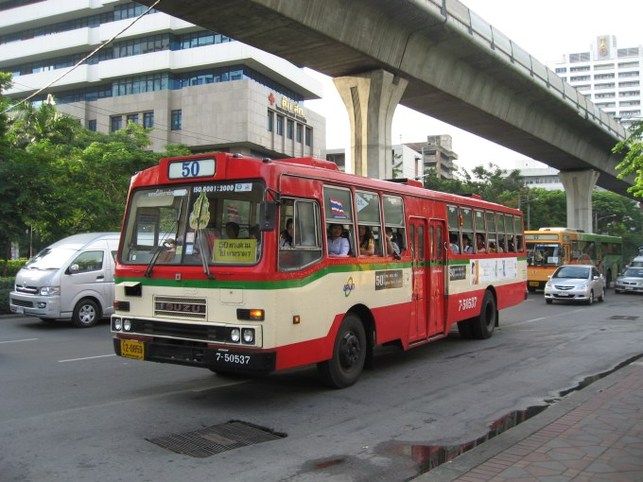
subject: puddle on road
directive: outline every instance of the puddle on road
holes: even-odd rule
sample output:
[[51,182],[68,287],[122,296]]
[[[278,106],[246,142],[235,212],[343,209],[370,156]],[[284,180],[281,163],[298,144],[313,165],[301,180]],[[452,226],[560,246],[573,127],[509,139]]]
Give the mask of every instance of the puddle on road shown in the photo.
[[531,406],[524,410],[514,411],[492,423],[487,434],[476,439],[462,444],[448,445],[426,445],[398,443],[394,442],[388,445],[388,450],[394,450],[400,455],[406,455],[411,457],[414,462],[418,465],[419,474],[425,473],[446,462],[448,462],[468,451],[536,415],[546,409],[549,405],[541,405],[537,406]]

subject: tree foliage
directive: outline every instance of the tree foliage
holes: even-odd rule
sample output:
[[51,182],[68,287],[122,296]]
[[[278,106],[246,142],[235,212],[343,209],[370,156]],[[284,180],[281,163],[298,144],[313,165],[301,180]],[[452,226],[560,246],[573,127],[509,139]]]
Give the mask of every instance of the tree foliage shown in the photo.
[[[156,164],[161,156],[190,153],[184,146],[168,146],[166,153],[155,153],[149,150],[149,131],[131,122],[123,129],[108,135],[85,130],[75,118],[59,113],[51,100],[35,107],[28,103],[17,106],[7,115],[0,114],[0,237],[4,259],[9,258],[11,242],[20,241],[22,245],[21,253],[26,253],[30,237],[34,251],[62,237],[81,232],[119,231],[131,176],[136,172]],[[0,89],[7,89],[10,79],[0,72]],[[10,104],[0,90],[0,106],[4,105],[3,113]]]
[[633,175],[635,184],[627,190],[636,197],[643,198],[643,122],[639,121],[632,124],[630,131],[630,135],[624,140],[618,143],[613,149],[613,153],[620,153],[625,152],[625,157],[615,168],[620,171],[618,178],[625,178]]

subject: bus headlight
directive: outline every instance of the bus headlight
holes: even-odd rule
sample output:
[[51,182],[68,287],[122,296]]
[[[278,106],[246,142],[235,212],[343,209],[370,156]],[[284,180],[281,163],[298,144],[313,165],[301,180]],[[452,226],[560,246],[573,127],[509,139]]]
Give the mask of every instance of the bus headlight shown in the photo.
[[233,343],[239,343],[240,339],[240,329],[238,328],[232,328],[230,331],[229,335],[230,339]]
[[255,330],[251,328],[244,328],[242,331],[242,337],[243,343],[248,344],[253,344],[255,340]]
[[115,331],[121,331],[122,327],[122,319],[120,318],[115,317],[113,318],[112,319],[112,329]]
[[132,323],[130,319],[125,318],[124,320],[123,318],[123,330],[126,331],[131,331],[132,325]]

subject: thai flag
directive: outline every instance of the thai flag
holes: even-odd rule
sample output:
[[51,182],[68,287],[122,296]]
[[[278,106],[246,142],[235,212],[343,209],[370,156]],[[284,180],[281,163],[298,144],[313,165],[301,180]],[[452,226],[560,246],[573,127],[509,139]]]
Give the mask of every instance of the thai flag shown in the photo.
[[332,198],[330,200],[331,213],[334,218],[346,218],[346,217],[342,202],[336,199]]

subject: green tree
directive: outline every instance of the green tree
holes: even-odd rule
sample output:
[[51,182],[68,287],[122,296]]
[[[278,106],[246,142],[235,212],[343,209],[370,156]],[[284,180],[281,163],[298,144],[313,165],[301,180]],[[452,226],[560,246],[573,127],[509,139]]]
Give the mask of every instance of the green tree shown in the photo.
[[612,150],[615,154],[625,152],[625,157],[616,167],[617,170],[621,171],[618,175],[619,178],[625,178],[633,175],[635,184],[628,189],[628,192],[639,198],[643,198],[643,122],[639,121],[632,124],[632,126],[629,131],[630,135],[624,140],[618,143]]

